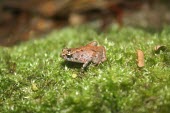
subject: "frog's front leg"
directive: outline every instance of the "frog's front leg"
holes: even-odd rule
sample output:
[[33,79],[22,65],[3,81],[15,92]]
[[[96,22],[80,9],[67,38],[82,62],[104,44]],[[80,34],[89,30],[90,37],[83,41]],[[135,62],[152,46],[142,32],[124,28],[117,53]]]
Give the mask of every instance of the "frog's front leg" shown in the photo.
[[83,65],[81,69],[84,70],[91,61],[92,60],[87,60],[89,61],[86,61]]

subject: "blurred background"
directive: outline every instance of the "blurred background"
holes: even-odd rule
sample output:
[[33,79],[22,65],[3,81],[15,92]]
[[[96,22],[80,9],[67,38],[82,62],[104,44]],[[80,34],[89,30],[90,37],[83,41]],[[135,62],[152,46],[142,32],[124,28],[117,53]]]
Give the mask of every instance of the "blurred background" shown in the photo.
[[157,32],[163,28],[163,26],[166,26],[170,24],[170,0],[0,0],[0,46],[12,46],[21,42],[26,41],[32,38],[38,37],[51,31],[55,29],[60,29],[69,26],[90,25],[94,27],[101,32],[106,32],[108,27],[111,25],[118,25],[120,28],[126,26],[131,26],[141,28],[147,31],[152,32]]

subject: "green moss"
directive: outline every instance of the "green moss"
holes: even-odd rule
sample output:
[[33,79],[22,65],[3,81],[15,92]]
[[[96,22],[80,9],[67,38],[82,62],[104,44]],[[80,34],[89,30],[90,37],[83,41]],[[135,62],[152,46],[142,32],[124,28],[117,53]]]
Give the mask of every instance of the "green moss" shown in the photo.
[[[139,29],[131,28],[125,28],[119,29],[115,27],[111,27],[107,33],[98,34],[95,30],[88,27],[82,27],[78,28],[68,28],[58,31],[54,31],[42,39],[26,42],[11,48],[0,48],[0,112],[18,112],[39,112],[41,113],[46,112],[89,113],[117,113],[115,112],[124,113],[149,113],[153,112],[158,113],[167,113],[170,109],[170,54],[169,50],[156,54],[152,51],[155,45],[166,45],[169,49],[170,35],[169,27],[164,28],[162,32],[153,34]],[[105,46],[107,50],[107,61],[97,66],[90,65],[87,70],[83,73],[80,72],[81,65],[65,63],[60,57],[61,50],[65,47],[75,47],[84,45],[96,39],[100,44]],[[136,52],[137,48],[143,50],[145,54],[145,67],[141,69],[138,69],[136,63]]]

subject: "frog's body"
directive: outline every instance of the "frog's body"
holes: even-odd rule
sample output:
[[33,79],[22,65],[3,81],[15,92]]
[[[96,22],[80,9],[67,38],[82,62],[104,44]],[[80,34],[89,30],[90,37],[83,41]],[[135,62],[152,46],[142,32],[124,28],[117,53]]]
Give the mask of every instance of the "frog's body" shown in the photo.
[[100,64],[100,63],[105,61],[106,59],[106,51],[104,47],[102,46],[97,46],[97,42],[95,41],[93,42],[92,42],[88,44],[85,46],[84,46],[77,48],[72,48],[66,49],[68,48],[63,49],[62,52],[61,57],[66,60],[69,61],[74,62],[83,63],[83,68],[82,66],[83,70],[88,64],[88,63],[93,62],[95,64]]

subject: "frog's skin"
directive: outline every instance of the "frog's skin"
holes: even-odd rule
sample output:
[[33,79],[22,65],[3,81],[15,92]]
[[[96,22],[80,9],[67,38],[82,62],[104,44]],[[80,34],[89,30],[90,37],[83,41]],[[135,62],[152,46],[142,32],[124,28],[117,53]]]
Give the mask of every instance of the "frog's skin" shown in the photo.
[[105,61],[106,59],[106,51],[104,47],[105,46],[97,46],[97,42],[95,41],[94,41],[90,43],[85,46],[84,46],[77,48],[65,48],[62,50],[61,57],[67,61],[75,62],[79,63],[83,63],[82,69],[83,69],[91,62],[95,64],[100,64],[100,63]]

